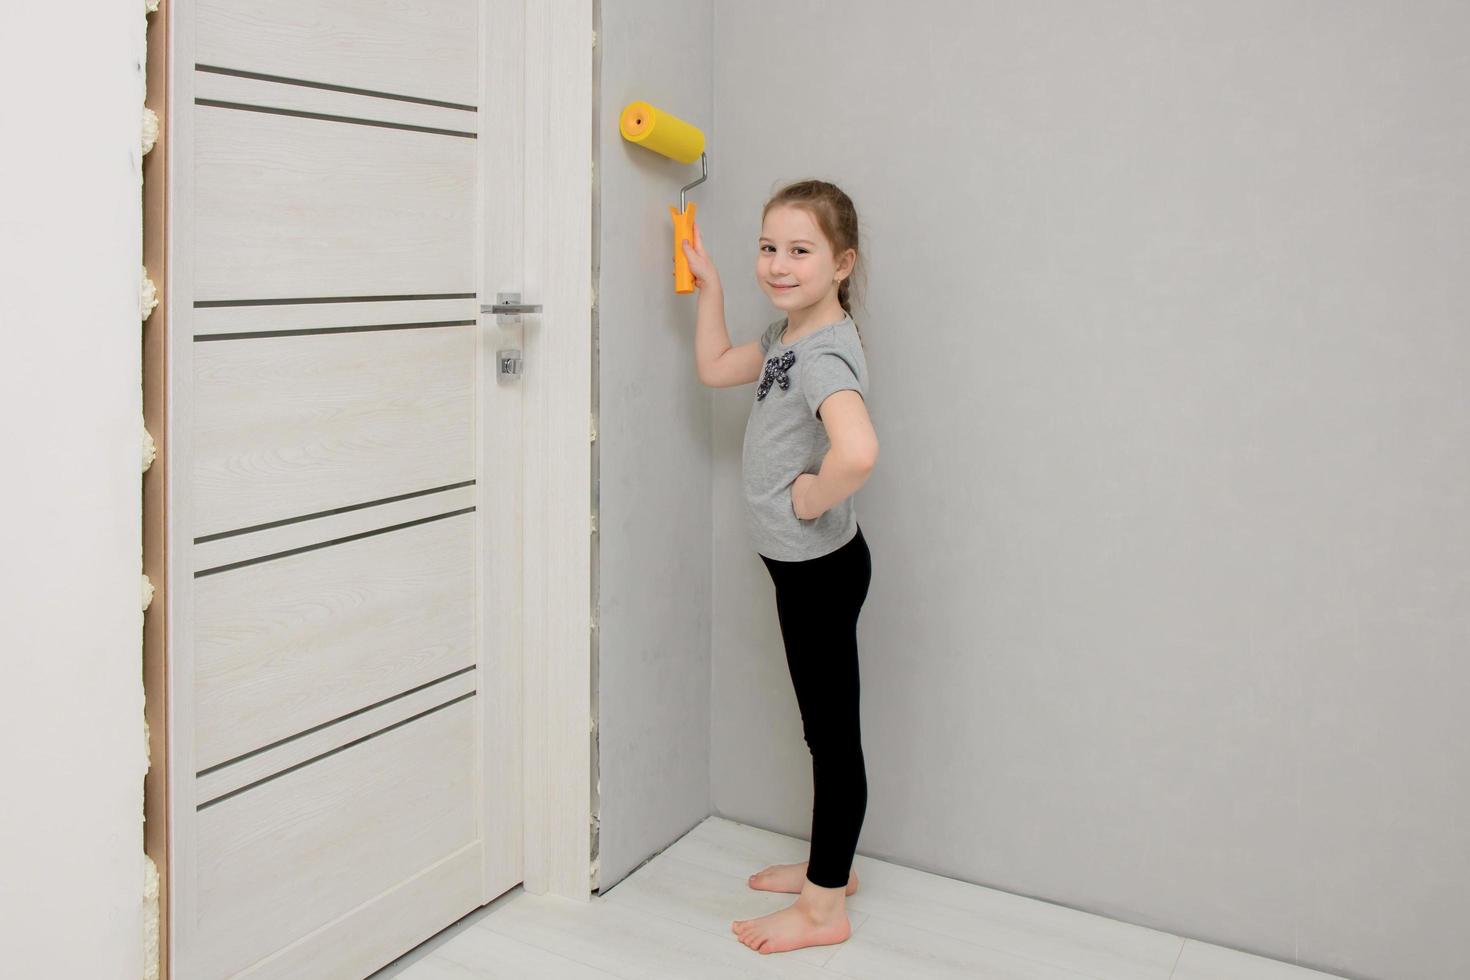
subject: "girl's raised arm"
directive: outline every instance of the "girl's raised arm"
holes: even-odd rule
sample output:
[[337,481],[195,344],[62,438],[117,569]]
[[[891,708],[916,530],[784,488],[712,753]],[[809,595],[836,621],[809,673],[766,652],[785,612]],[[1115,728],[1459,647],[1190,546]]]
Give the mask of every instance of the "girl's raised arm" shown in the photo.
[[694,242],[681,242],[698,288],[695,352],[697,376],[701,383],[713,387],[727,387],[756,381],[759,377],[763,361],[759,340],[735,348],[731,344],[724,316],[722,286],[714,262],[704,250],[697,221],[694,226]]
[[713,387],[730,387],[743,384],[755,383],[759,378],[764,364],[759,339],[740,346],[730,348],[701,373],[700,379],[703,384]]

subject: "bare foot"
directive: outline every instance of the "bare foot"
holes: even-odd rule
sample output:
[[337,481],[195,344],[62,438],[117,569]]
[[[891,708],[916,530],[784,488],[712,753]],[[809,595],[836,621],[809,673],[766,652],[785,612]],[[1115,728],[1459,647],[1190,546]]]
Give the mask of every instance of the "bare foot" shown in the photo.
[[781,952],[807,947],[840,943],[850,937],[851,929],[838,889],[822,889],[838,897],[836,902],[807,903],[809,892],[804,892],[792,906],[751,920],[738,920],[732,923],[732,930],[743,944],[762,954]]
[[[800,893],[806,884],[806,872],[809,862],[802,862],[798,864],[772,865],[750,876],[748,882],[751,889],[790,893]],[[851,870],[844,894],[851,895],[857,890],[858,880],[855,872]]]

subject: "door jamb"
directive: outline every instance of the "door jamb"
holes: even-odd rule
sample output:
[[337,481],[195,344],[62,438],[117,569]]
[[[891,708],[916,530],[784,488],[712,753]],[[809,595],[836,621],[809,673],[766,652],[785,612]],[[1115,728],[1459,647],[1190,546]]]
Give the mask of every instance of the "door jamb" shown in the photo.
[[531,318],[525,332],[523,448],[523,547],[524,889],[588,901],[592,885],[591,745],[592,741],[591,647],[592,419],[592,290],[591,277],[593,41],[593,0],[548,3],[512,0],[525,16],[525,298],[543,304],[543,314]]

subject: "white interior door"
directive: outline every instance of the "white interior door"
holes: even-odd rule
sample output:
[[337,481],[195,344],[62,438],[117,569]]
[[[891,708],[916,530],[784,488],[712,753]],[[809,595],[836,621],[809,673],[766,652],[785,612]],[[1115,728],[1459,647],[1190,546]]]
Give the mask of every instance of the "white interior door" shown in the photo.
[[521,880],[520,605],[520,382],[497,379],[496,350],[522,347],[521,333],[479,310],[519,275],[522,205],[519,14],[472,0],[200,0],[175,12],[172,134],[178,177],[169,220],[172,251],[171,420],[177,484],[171,497],[171,549],[179,566],[170,627],[171,930],[174,977],[361,977]]

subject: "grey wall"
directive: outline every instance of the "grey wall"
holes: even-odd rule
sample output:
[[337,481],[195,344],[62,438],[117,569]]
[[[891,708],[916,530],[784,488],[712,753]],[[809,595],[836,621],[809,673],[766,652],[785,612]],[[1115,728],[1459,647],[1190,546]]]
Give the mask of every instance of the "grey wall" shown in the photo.
[[[1470,639],[1470,399],[1466,399],[1470,150],[1470,10],[1460,3],[916,3],[764,1],[716,5],[708,244],[722,272],[735,342],[751,340],[774,314],[752,281],[761,206],[778,182],[815,175],[838,181],[859,203],[872,269],[864,329],[882,458],[856,503],[874,557],[874,582],[859,626],[870,800],[861,853],[1350,976],[1408,980],[1470,975],[1466,942],[1470,749],[1463,713]],[[715,813],[803,837],[810,831],[810,771],[777,627],[771,584],[743,533],[738,468],[750,389],[714,392],[712,798]],[[672,342],[648,356],[675,358],[673,327],[652,319],[638,328]],[[641,492],[666,494],[661,466]]]
[[695,377],[693,351],[694,301],[673,292],[670,204],[678,205],[679,187],[698,176],[700,168],[684,166],[622,140],[617,126],[621,108],[634,99],[646,100],[708,131],[711,117],[710,3],[650,1],[602,4],[600,36],[601,71],[597,137],[600,192],[598,304],[599,310],[599,644],[600,880],[604,890],[709,814],[710,579],[711,571],[710,399]]

